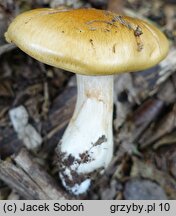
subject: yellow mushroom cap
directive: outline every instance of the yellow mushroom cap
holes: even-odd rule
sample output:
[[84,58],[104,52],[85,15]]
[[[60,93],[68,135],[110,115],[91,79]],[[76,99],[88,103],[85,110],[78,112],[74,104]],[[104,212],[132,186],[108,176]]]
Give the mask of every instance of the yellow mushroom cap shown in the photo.
[[169,45],[167,40],[163,33],[154,26],[139,19],[119,15],[108,11],[92,9],[77,9],[71,10],[45,9],[37,9],[26,12],[16,17],[9,27],[5,35],[7,41],[15,43],[20,49],[41,62],[79,74],[92,75],[107,75],[142,70],[153,66],[161,61],[167,54]]

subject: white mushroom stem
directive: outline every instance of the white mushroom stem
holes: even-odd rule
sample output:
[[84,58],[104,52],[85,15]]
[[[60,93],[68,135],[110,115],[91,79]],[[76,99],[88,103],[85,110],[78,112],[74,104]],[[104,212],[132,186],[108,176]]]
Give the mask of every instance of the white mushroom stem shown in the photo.
[[107,167],[110,162],[112,157],[113,147],[112,124],[113,96],[113,76],[91,76],[77,75],[77,84],[78,90],[76,107],[72,118],[58,147],[58,151],[60,152],[61,164],[60,176],[63,184],[68,190],[77,195],[86,192],[90,185],[91,181],[91,174],[96,171],[101,172]]

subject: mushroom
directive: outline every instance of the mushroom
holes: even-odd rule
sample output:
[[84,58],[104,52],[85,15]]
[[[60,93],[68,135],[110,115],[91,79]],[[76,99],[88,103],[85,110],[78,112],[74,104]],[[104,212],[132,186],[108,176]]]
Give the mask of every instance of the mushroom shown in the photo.
[[97,174],[102,173],[109,164],[111,160],[113,153],[112,117],[113,107],[113,75],[126,72],[133,72],[149,68],[160,62],[167,55],[168,49],[168,42],[165,36],[157,28],[150,24],[138,19],[119,15],[108,11],[92,9],[77,9],[73,10],[49,9],[44,8],[28,11],[18,16],[10,25],[5,35],[7,41],[15,43],[20,49],[41,62],[76,73],[78,87],[76,107],[72,118],[62,138],[57,147],[60,167],[60,177],[65,188],[76,195],[86,192],[90,185],[92,180]]

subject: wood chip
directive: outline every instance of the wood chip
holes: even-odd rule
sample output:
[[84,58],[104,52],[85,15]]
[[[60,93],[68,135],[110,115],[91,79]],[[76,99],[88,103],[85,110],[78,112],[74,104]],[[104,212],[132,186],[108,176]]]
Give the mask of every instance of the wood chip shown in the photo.
[[[68,195],[61,190],[58,186],[54,180],[45,170],[45,169],[40,166],[35,162],[35,158],[25,149],[22,149],[18,154],[13,156],[13,160],[7,161],[0,161],[0,179],[4,181],[11,189],[13,189],[25,199],[51,199],[60,200],[69,199]],[[17,165],[16,165],[12,162],[15,161]]]

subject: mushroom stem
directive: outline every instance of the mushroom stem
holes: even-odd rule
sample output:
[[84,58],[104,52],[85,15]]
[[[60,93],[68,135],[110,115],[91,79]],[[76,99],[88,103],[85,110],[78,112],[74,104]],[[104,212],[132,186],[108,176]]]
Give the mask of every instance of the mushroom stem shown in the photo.
[[57,148],[59,153],[61,169],[60,170],[60,175],[63,185],[72,193],[76,195],[86,192],[90,185],[92,175],[95,171],[102,172],[107,167],[111,160],[113,151],[112,121],[113,99],[113,76],[91,76],[77,75],[77,81],[78,91],[76,107],[72,118],[64,134],[62,139]]

